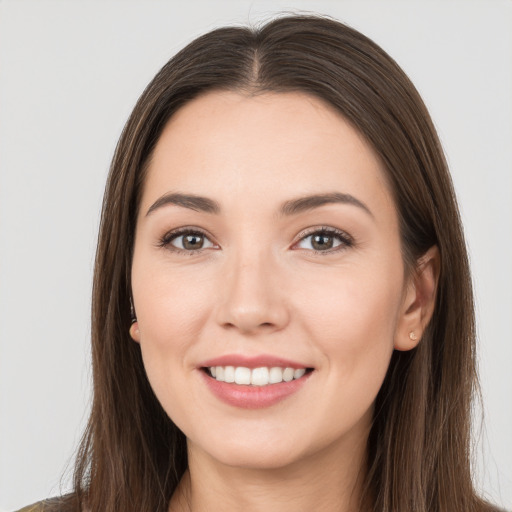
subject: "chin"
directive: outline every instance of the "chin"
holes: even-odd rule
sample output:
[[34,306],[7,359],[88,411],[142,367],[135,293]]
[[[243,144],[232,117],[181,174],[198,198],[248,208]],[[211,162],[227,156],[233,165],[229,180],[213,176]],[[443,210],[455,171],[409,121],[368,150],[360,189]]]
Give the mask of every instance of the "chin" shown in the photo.
[[[239,430],[245,435],[236,435],[233,431],[229,432],[220,428],[208,436],[197,436],[197,442],[189,440],[189,453],[207,457],[213,462],[221,463],[226,466],[257,470],[277,470],[314,459],[317,454],[333,449],[340,437],[325,435],[313,436],[314,429],[298,429],[293,432],[291,428],[274,425],[265,425],[263,421],[261,425],[246,425]],[[224,435],[219,434],[222,430]]]
[[284,468],[293,464],[304,458],[304,454],[296,452],[292,453],[288,446],[279,448],[264,446],[257,444],[253,444],[253,446],[243,446],[234,445],[223,450],[210,450],[208,455],[224,465],[239,468],[257,470],[276,470]]

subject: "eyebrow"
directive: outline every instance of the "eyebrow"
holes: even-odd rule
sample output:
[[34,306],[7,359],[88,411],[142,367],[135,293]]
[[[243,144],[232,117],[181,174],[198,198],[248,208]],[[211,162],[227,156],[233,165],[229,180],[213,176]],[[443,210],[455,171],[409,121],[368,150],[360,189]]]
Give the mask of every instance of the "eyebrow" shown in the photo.
[[[352,205],[361,209],[373,217],[371,210],[360,200],[349,194],[334,192],[305,196],[285,201],[281,206],[279,210],[279,216],[290,216],[305,212],[319,207],[328,204],[338,203]],[[195,211],[219,215],[221,212],[220,204],[215,200],[205,197],[192,194],[178,193],[168,193],[156,200],[147,211],[146,216],[158,209],[167,205],[174,205],[190,209]]]
[[214,214],[220,214],[221,210],[220,205],[217,201],[204,197],[191,194],[177,193],[168,193],[156,200],[148,210],[146,216],[150,215],[154,211],[162,207],[170,204],[179,206],[196,211]]
[[295,199],[289,200],[283,203],[280,209],[280,215],[285,216],[295,215],[327,204],[338,203],[352,205],[360,208],[373,217],[371,210],[361,201],[352,195],[338,192],[333,192],[331,193],[319,194],[306,196]]

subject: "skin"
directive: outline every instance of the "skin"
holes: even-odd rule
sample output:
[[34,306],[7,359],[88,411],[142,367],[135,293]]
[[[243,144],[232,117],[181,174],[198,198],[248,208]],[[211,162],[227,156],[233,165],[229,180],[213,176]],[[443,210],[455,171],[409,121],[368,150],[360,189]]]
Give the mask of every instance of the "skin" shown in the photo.
[[[405,276],[396,211],[381,164],[368,144],[339,113],[318,99],[299,93],[267,93],[255,96],[232,92],[211,92],[187,104],[175,114],[164,129],[150,163],[138,214],[132,271],[132,291],[138,322],[132,326],[131,335],[140,345],[149,381],[166,412],[188,438],[189,468],[171,502],[170,510],[280,511],[285,510],[357,511],[367,441],[376,396],[385,376],[393,350],[409,350],[417,344],[433,310],[439,256],[435,247],[424,256],[415,275]],[[299,391],[269,408],[249,410],[224,404],[209,391],[197,366],[203,361],[226,354],[270,354],[301,362],[315,370]],[[349,194],[368,207],[333,202],[290,216],[278,215],[283,202],[303,196],[335,192]],[[147,212],[158,199],[172,191],[214,198],[222,208],[219,215],[168,204]],[[202,250],[177,252],[181,237],[162,246],[161,241],[171,230],[188,226],[206,232]],[[324,227],[338,228],[350,236],[349,244],[334,236],[332,248],[315,253],[311,233]]]

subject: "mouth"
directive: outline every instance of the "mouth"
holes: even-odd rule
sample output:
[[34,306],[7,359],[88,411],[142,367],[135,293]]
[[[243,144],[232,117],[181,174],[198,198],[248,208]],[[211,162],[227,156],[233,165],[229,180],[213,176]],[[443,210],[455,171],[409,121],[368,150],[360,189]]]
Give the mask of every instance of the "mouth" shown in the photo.
[[306,375],[312,372],[314,368],[299,368],[272,366],[273,367],[260,367],[252,368],[241,366],[231,366],[210,366],[201,368],[209,377],[217,381],[232,384],[255,387],[271,386],[285,382],[286,383],[301,379]]
[[304,362],[295,361],[270,354],[249,355],[237,354],[226,354],[201,362],[197,368],[205,385],[215,397],[231,406],[247,409],[261,409],[270,407],[282,401],[290,399],[296,395],[302,396],[300,390],[310,387],[306,384],[311,380],[315,368]]

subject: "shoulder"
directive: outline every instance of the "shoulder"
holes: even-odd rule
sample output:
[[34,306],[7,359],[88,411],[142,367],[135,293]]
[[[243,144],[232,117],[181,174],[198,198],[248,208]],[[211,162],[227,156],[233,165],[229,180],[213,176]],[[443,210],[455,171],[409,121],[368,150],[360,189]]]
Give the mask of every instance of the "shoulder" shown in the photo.
[[43,512],[44,510],[44,502],[38,502],[31,505],[22,508],[16,511],[17,512]]
[[68,499],[69,496],[57,497],[40,501],[24,507],[15,512],[67,512],[69,509],[69,505],[67,506],[65,505],[69,503]]

